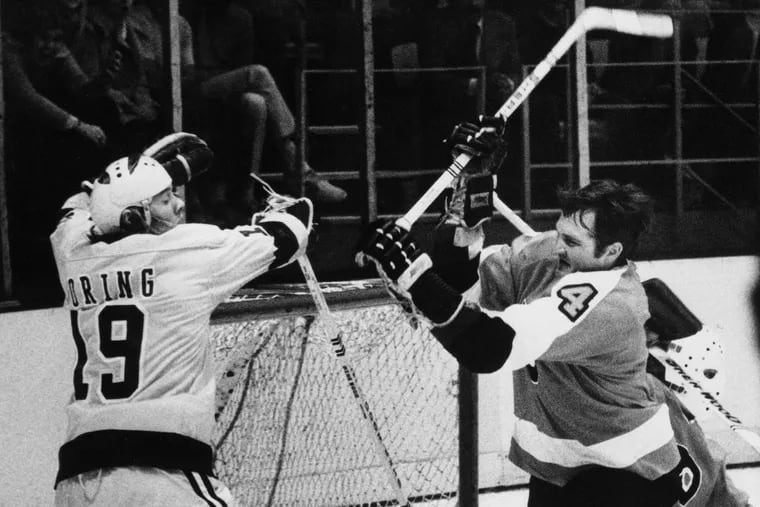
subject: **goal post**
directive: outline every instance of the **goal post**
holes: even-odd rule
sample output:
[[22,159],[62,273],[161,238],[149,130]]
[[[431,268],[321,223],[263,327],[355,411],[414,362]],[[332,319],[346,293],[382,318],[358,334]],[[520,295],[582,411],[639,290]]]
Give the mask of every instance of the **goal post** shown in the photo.
[[[395,494],[365,428],[362,415],[345,381],[306,284],[282,284],[241,291],[224,303],[212,314],[212,332],[217,370],[216,472],[243,505],[397,505]],[[319,283],[343,335],[347,361],[352,365],[403,487],[414,505],[454,506],[477,494],[477,377],[459,369],[458,364],[430,334],[428,323],[414,320],[390,297],[380,279]]]

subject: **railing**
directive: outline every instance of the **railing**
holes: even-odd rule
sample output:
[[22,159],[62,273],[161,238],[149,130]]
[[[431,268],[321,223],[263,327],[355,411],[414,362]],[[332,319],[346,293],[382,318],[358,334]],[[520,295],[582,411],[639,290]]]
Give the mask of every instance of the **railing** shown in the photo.
[[[681,61],[680,44],[676,42],[669,62],[652,62],[588,64],[589,69],[641,68],[642,73],[657,68],[672,70],[672,93],[667,100],[635,103],[612,102],[603,104],[592,101],[588,108],[591,118],[596,119],[605,114],[624,112],[630,115],[644,111],[659,111],[669,119],[671,129],[670,150],[658,158],[593,158],[587,168],[595,174],[635,167],[641,172],[647,168],[662,167],[672,171],[667,190],[671,212],[678,217],[690,208],[683,193],[686,178],[709,194],[726,209],[737,211],[747,203],[737,203],[700,173],[699,168],[708,164],[727,165],[744,170],[748,165],[754,168],[744,187],[752,186],[752,202],[756,205],[760,194],[760,160],[757,131],[760,124],[760,91],[756,90],[750,101],[726,101],[703,84],[686,67],[697,65],[754,65],[759,83],[758,59],[695,61]],[[375,69],[372,58],[365,58],[360,69],[324,70],[307,68],[305,60],[300,61],[296,78],[298,85],[296,115],[300,122],[300,157],[305,157],[332,135],[352,136],[349,145],[361,144],[360,155],[352,166],[323,172],[324,177],[353,185],[367,200],[331,208],[324,220],[342,223],[357,223],[377,217],[402,213],[404,209],[384,210],[378,199],[378,184],[415,181],[424,186],[426,177],[432,181],[445,167],[389,165],[376,159],[388,146],[376,148],[376,139],[383,127],[382,122],[375,119],[376,108],[375,81],[390,75],[423,76],[439,72],[479,72],[477,112],[484,112],[485,68],[401,68]],[[566,158],[548,161],[534,159],[533,150],[542,133],[534,130],[530,120],[536,106],[531,98],[525,102],[520,113],[510,121],[522,121],[520,149],[523,155],[518,168],[523,202],[511,203],[527,220],[557,213],[549,199],[542,195],[543,188],[574,181],[576,168],[571,154],[573,117],[568,97],[572,97],[572,78],[568,72],[565,99],[567,103],[562,118]],[[316,99],[306,93],[314,80],[331,73],[362,78],[357,84],[364,90],[352,123],[310,124],[309,105]],[[731,119],[732,125],[747,132],[756,141],[742,153],[730,153],[724,156],[696,156],[685,135],[689,114],[707,111],[720,113]],[[0,309],[13,306],[12,273],[8,235],[7,194],[20,189],[5,189],[4,157],[0,157]],[[699,100],[684,100],[685,88],[697,94]],[[171,115],[175,126],[182,113],[174,107]],[[569,65],[559,65],[552,72],[567,71]],[[3,146],[3,129],[0,129],[0,150]],[[525,66],[522,70],[526,76],[531,67]],[[591,139],[593,157],[596,140]],[[275,180],[280,176],[271,174],[267,178]],[[174,88],[174,104],[179,100]],[[0,101],[0,117],[5,111]],[[170,68],[176,75],[177,67]]]

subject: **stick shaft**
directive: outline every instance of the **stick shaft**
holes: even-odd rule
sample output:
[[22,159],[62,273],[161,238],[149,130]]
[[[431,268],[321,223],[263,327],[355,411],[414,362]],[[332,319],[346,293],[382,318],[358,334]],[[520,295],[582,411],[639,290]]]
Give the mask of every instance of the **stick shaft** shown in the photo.
[[338,325],[328,306],[323,292],[320,287],[312,266],[305,254],[299,257],[298,262],[316,306],[328,334],[332,348],[348,383],[351,391],[359,407],[369,435],[378,453],[383,459],[383,467],[393,488],[398,503],[402,506],[409,506],[409,501],[399,477],[395,470],[392,458],[382,439],[377,422],[360,387],[354,370],[345,358],[346,351]]
[[[522,82],[495,114],[506,121],[526,99],[572,45],[588,31],[598,29],[606,29],[641,36],[666,38],[671,36],[673,32],[672,18],[664,15],[641,13],[631,10],[590,7],[582,12],[544,58]],[[471,159],[468,154],[460,154],[454,161],[413,206],[408,212],[396,221],[397,225],[406,230],[410,230],[412,226],[447,186],[456,178]]]
[[[523,81],[496,113],[506,121],[528,97],[532,91],[548,73],[558,60],[584,32],[584,27],[579,17],[570,27],[545,57]],[[459,155],[447,169],[411,208],[407,213],[396,221],[397,225],[409,231],[412,226],[439,195],[461,172],[471,159],[470,155],[464,153]]]
[[537,234],[531,227],[508,206],[504,203],[498,195],[494,193],[494,206],[499,213],[505,218],[521,233],[529,236],[533,236]]

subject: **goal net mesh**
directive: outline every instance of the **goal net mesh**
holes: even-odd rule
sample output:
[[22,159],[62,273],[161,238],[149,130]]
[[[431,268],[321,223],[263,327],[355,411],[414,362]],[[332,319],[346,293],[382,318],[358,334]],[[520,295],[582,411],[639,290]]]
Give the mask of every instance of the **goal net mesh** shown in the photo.
[[[286,506],[393,505],[396,497],[382,455],[378,451],[318,317],[304,315],[282,318],[249,317],[236,322],[218,324],[211,320],[218,372],[216,448],[216,472],[243,506]],[[430,335],[426,322],[414,326],[399,305],[386,303],[364,308],[344,310],[331,306],[343,336],[347,361],[355,371],[360,389],[366,398],[400,481],[413,503],[438,506],[455,505],[458,482],[457,364]]]

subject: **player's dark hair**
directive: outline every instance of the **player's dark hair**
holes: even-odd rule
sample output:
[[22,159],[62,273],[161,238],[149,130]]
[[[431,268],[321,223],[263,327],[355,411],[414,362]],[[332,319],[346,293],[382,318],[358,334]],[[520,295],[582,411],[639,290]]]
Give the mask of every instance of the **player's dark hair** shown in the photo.
[[596,240],[597,254],[605,247],[615,242],[621,242],[623,249],[615,265],[621,265],[635,253],[641,236],[649,227],[653,218],[653,200],[635,184],[620,184],[612,180],[595,180],[582,188],[573,190],[559,190],[558,195],[560,208],[563,214],[568,216],[576,212],[596,211],[596,219],[593,234]]

